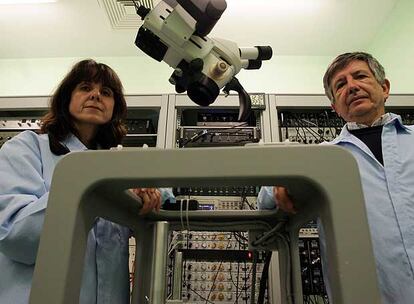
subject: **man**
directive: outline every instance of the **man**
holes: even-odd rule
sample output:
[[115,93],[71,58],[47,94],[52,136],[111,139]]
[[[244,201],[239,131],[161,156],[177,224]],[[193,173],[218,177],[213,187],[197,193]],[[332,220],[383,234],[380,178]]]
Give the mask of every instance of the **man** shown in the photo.
[[[342,54],[335,59],[328,68],[323,79],[325,91],[335,112],[347,122],[338,137],[329,143],[342,146],[353,154],[359,167],[376,263],[378,281],[383,304],[414,304],[414,273],[413,269],[414,257],[414,127],[403,125],[401,117],[391,113],[385,113],[385,102],[389,96],[390,82],[386,79],[384,70],[380,63],[369,54],[360,52]],[[263,187],[259,193],[258,204],[260,209],[270,209],[276,206],[287,212],[296,212],[294,204],[288,193],[288,189],[281,187]]]

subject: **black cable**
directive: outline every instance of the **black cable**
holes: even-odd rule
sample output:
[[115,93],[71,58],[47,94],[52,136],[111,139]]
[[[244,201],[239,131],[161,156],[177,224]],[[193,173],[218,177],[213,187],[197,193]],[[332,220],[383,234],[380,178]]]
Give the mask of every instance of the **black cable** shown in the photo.
[[134,5],[135,10],[138,11],[138,8],[141,6],[143,5],[139,2],[140,3],[136,3],[139,1],[133,0],[132,1]]
[[303,138],[300,133],[299,127],[297,126],[295,126],[296,132],[296,142],[300,142],[300,139],[304,140],[303,139]]
[[271,251],[267,252],[266,251],[266,255],[264,264],[260,281],[258,299],[257,304],[264,304],[265,293],[267,285],[268,280],[269,270],[272,253]]
[[296,126],[294,127],[300,127],[304,130],[308,130],[311,133],[313,133],[313,135],[317,140],[319,136],[319,140],[320,139],[320,135],[309,126],[306,124],[311,124],[317,127],[319,126],[305,119],[301,118],[297,115],[294,115],[294,121],[296,122]]
[[236,290],[236,294],[237,294],[237,290],[239,289],[238,283],[237,282],[235,283],[233,278],[231,270],[230,269],[229,276],[230,274],[230,279],[231,283],[235,286]]
[[206,298],[200,294],[195,290],[191,288],[187,288],[190,290],[200,297],[200,299],[204,301],[205,300],[207,301],[204,303],[209,304],[209,303],[211,304],[215,304],[215,302],[211,302],[208,298]]
[[302,130],[304,138],[304,143],[307,144],[308,142],[307,137],[306,128],[302,126],[301,128],[303,131]]
[[[247,290],[252,287],[250,286],[252,285],[248,286],[245,282],[244,286],[239,286],[240,267],[240,261],[238,261],[237,264],[237,279],[235,283],[231,270],[229,273],[231,283],[235,286],[236,290],[236,299],[234,303],[238,303],[238,300],[243,290]],[[247,267],[245,267],[245,272],[244,270],[246,277],[251,274],[252,268],[247,275]],[[239,292],[240,289],[240,294]]]
[[[304,142],[306,142],[306,136],[305,131],[307,127],[307,126],[302,123],[300,118],[296,118],[295,116],[295,128],[297,133],[297,137],[301,137]],[[302,131],[302,132],[305,137],[302,136],[300,131]],[[310,130],[311,133],[311,131],[315,132],[312,130]]]
[[[220,271],[221,266],[223,262],[224,261],[221,261],[217,269],[217,271],[214,276],[214,279],[212,283],[211,287],[207,296],[207,301],[209,298],[211,293],[212,293],[214,285],[217,279],[218,274]],[[227,243],[226,247],[230,244],[231,240],[229,239]],[[207,304],[207,302],[205,303]]]
[[232,232],[233,235],[237,242],[239,246],[240,249],[242,243],[240,239],[238,234],[236,233],[238,232]]
[[[248,290],[247,283],[247,277],[248,279],[247,270],[247,265],[245,260],[244,263],[244,287],[243,285],[242,290],[244,290],[245,298],[245,304],[249,304],[247,302],[248,297],[247,296],[247,288]],[[251,273],[252,269],[252,267],[250,270]]]
[[233,303],[239,303],[239,284],[240,268],[240,261],[238,261],[237,264],[237,272],[236,283],[234,283],[232,274],[231,277],[231,281],[236,288],[236,301]]
[[242,210],[244,209],[244,200],[246,196],[245,188],[243,188],[240,195],[240,204],[239,209]]
[[[212,293],[215,283],[217,279],[218,274],[220,271],[221,266],[223,262],[222,260],[218,266],[217,271],[214,276],[214,279],[212,283],[211,287],[207,296],[207,300],[209,298],[211,293]],[[205,303],[207,304],[207,302]]]
[[[241,286],[238,284],[240,273],[240,262],[238,262],[237,282],[237,283],[234,283],[234,281],[232,277],[232,275],[230,275],[230,278],[234,286],[236,286],[236,302],[234,303],[238,303],[238,300],[242,293],[245,292],[245,300],[246,304],[247,304],[247,290],[251,288],[251,285],[248,285],[246,280],[245,281],[243,285]],[[247,278],[251,275],[252,269],[251,268],[247,274],[247,268],[246,261],[243,261],[245,268],[244,266],[244,271],[245,277],[247,280]],[[240,289],[240,293],[238,293],[239,291]]]
[[241,201],[242,205],[241,205],[242,207],[240,208],[241,210],[244,209],[244,204],[246,204],[249,208],[251,210],[257,210],[251,205],[253,204],[250,204],[247,198],[247,194],[245,193],[243,193],[241,197]]
[[[306,130],[310,132],[308,133],[311,133],[315,139],[320,140],[324,140],[324,134],[319,134],[315,131],[311,128],[313,127],[308,126],[302,122],[304,120],[299,118],[297,121],[299,125],[299,121],[301,123],[300,127],[305,131]],[[305,121],[306,123],[306,120]]]
[[255,304],[255,300],[256,294],[255,295],[256,287],[256,276],[257,268],[256,270],[258,257],[258,253],[255,249],[255,251],[253,251],[253,258],[252,271],[251,290],[251,299],[250,303],[253,304]]
[[248,240],[244,235],[243,237],[242,232],[233,232],[233,236],[234,236],[239,245],[239,249],[246,248],[248,245]]
[[[212,135],[210,140],[213,140],[211,139],[215,136],[214,132],[213,135],[210,129],[206,128],[196,133],[193,136],[182,143],[180,144],[180,148],[184,148],[187,144],[194,142],[200,138],[201,137],[207,135]],[[226,128],[223,128],[223,130],[228,131],[226,130],[234,129],[238,127],[242,127],[247,126],[249,125],[245,122],[241,122],[243,123],[235,124],[234,126]],[[211,130],[216,130],[218,128],[214,128]]]
[[[240,295],[238,292],[239,292],[239,284],[240,268],[240,262],[238,262],[237,265],[237,272],[236,285],[235,283],[236,289],[236,299],[235,303],[238,303],[238,299]],[[234,285],[233,278],[232,280],[232,281]]]
[[[329,115],[327,111],[324,111],[326,117],[326,121],[327,121],[326,125],[329,125],[329,119]],[[332,131],[332,127],[330,126],[329,126],[329,130],[331,134],[332,138],[335,138],[335,136]]]
[[[289,128],[294,128],[296,131],[296,136],[294,141],[299,142],[302,140],[305,142],[305,138],[301,135],[301,132],[304,133],[303,129],[304,128],[300,126],[299,121],[300,118],[295,115],[292,115],[291,121],[291,125]],[[288,124],[286,124],[286,135],[288,139],[289,137],[288,130]]]
[[194,134],[190,138],[185,141],[181,143],[180,144],[180,148],[184,148],[187,144],[194,142],[203,136],[208,134],[208,130],[206,129],[204,129]]
[[237,231],[233,233],[238,237],[239,244],[243,246],[244,247],[248,245],[248,238],[242,234],[245,232]]

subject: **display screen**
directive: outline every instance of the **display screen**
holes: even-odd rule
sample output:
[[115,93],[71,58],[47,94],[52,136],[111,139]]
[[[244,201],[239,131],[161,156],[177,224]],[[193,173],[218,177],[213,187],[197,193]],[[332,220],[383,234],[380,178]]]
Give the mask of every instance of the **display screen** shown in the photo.
[[214,210],[215,208],[214,204],[199,204],[199,210]]

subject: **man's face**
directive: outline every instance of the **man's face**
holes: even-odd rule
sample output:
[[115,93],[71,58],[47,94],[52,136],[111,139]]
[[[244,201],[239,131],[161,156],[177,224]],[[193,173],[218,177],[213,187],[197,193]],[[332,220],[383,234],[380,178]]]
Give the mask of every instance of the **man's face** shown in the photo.
[[382,85],[378,83],[366,62],[358,60],[353,60],[346,67],[334,74],[331,81],[331,85],[335,101],[332,106],[336,113],[342,117],[346,122],[355,122],[370,125],[378,118],[385,113],[384,105],[386,100],[389,95],[390,84],[387,79]]

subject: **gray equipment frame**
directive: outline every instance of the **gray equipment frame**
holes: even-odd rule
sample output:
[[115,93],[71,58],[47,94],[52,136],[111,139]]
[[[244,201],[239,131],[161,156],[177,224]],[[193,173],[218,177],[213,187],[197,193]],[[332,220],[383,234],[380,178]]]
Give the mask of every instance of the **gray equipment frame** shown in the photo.
[[[124,190],[135,187],[158,187],[279,185],[287,186],[295,200],[299,212],[295,215],[287,215],[277,211],[189,211],[188,216],[190,224],[198,223],[216,232],[219,226],[228,231],[244,228],[257,235],[265,231],[264,226],[273,227],[286,220],[286,233],[290,238],[290,251],[282,246],[278,249],[282,262],[286,256],[291,255],[292,295],[286,293],[282,285],[282,303],[303,303],[297,240],[299,228],[310,219],[320,216],[325,233],[329,268],[325,276],[329,279],[334,304],[380,303],[375,266],[360,178],[356,162],[352,155],[344,149],[334,146],[265,146],[235,147],[231,148],[200,148],[163,150],[154,148],[143,149],[131,148],[119,150],[78,152],[67,155],[58,163],[54,173],[34,274],[30,300],[30,304],[69,304],[78,303],[87,237],[96,216],[130,227],[135,233],[137,246],[136,267],[139,271],[134,287],[132,303],[165,304],[165,276],[168,230],[182,226],[180,212],[166,211],[139,217],[139,203]],[[286,268],[286,264],[281,262],[279,267]]]

